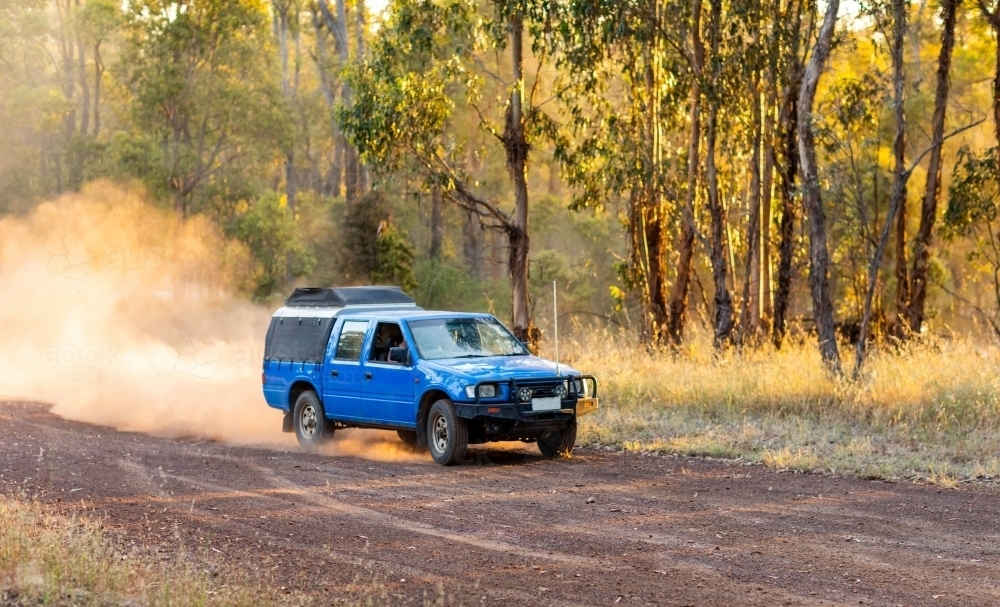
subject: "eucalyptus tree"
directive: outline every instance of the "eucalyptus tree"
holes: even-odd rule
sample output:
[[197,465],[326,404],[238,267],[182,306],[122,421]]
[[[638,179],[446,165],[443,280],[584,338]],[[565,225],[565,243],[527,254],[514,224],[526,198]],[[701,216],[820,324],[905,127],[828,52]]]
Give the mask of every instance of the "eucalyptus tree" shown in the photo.
[[[301,42],[299,22],[300,4],[297,0],[272,0],[272,31],[276,40],[281,76],[281,93],[296,119],[299,112],[298,99],[301,71],[300,59],[301,55]],[[295,209],[297,190],[297,179],[295,163],[295,137],[286,144],[284,165],[285,191],[287,204],[290,208]]]
[[[774,162],[778,169],[778,188],[780,199],[780,222],[778,230],[778,269],[775,287],[772,326],[772,342],[779,348],[787,331],[787,316],[790,304],[795,243],[795,229],[798,207],[798,187],[796,181],[799,170],[799,154],[797,145],[799,96],[812,27],[816,11],[815,3],[808,0],[788,0],[779,14],[779,18],[774,25],[777,30],[778,48],[773,51],[777,78],[771,86],[782,88],[775,137],[778,141]],[[803,26],[804,16],[809,25]]]
[[829,282],[829,256],[826,219],[819,182],[818,167],[813,128],[813,109],[818,82],[828,58],[839,11],[839,0],[829,0],[816,42],[802,78],[797,111],[798,142],[803,191],[803,203],[808,219],[810,239],[809,247],[810,253],[809,280],[821,356],[830,370],[837,374],[841,372],[840,356],[835,333],[832,299]]
[[93,117],[91,134],[96,137],[100,133],[102,116],[101,111],[103,81],[106,68],[101,49],[117,34],[121,24],[121,4],[108,0],[90,0],[76,11],[74,18],[74,27],[80,40],[91,52],[93,67],[92,109]]
[[[621,3],[608,0],[573,0],[558,30],[562,79],[558,85],[571,131],[557,145],[557,156],[574,191],[573,207],[603,207],[625,196],[627,207],[623,219],[629,234],[629,256],[620,273],[626,285],[640,298],[643,318],[641,328],[647,340],[656,343],[682,340],[688,297],[698,219],[697,193],[700,171],[703,45],[701,39],[701,2],[647,0]],[[669,295],[667,258],[671,240],[677,241],[673,293]],[[687,130],[687,157],[677,153]],[[680,175],[686,166],[686,179]]]
[[[156,146],[164,184],[173,197],[175,208],[184,215],[199,209],[192,209],[193,196],[197,189],[224,171],[243,163],[269,164],[291,135],[280,90],[273,78],[272,53],[260,53],[272,43],[267,30],[268,16],[261,3],[251,0],[134,0],[127,3],[120,75],[127,94],[130,118],[136,136]],[[234,183],[224,187],[240,187]]]
[[996,0],[976,0],[978,7],[992,30],[993,36],[997,43],[995,55],[995,60],[992,107],[993,113],[995,134],[997,145],[995,152],[1000,161],[1000,3]]
[[[928,278],[934,229],[937,219],[937,211],[942,179],[942,145],[935,143],[930,153],[918,231],[914,240],[913,262],[910,279],[910,289],[906,321],[911,332],[919,333],[924,319]],[[944,136],[945,117],[948,103],[951,63],[955,40],[955,28],[960,0],[943,0],[941,8],[941,47],[938,60],[934,106],[931,129],[932,142],[941,142]]]
[[[894,169],[893,193],[899,197],[896,214],[895,253],[896,302],[896,319],[892,324],[899,333],[908,314],[909,282],[906,258],[907,190],[906,157],[905,80],[905,68],[904,45],[907,37],[909,2],[905,0],[891,0],[892,26],[891,44],[893,101],[893,112],[895,127],[893,145]],[[867,339],[863,334],[860,339]]]
[[[366,57],[348,71],[347,82],[354,90],[353,102],[338,110],[339,123],[367,163],[387,176],[409,164],[416,167],[428,191],[439,187],[443,196],[487,226],[505,234],[508,247],[508,264],[512,294],[514,335],[525,341],[537,340],[537,329],[531,324],[528,285],[528,258],[529,252],[527,166],[532,144],[552,131],[552,123],[535,105],[538,77],[528,89],[524,72],[525,29],[529,34],[534,55],[542,62],[546,54],[542,44],[556,17],[545,6],[529,2],[493,2],[487,15],[471,0],[430,1],[426,0],[398,0],[388,6],[389,18],[382,23]],[[513,209],[479,190],[467,164],[470,135],[453,126],[455,112],[461,110],[477,114],[479,127],[501,146],[514,195]],[[500,83],[502,107],[492,112],[483,93],[482,76]],[[505,76],[484,66],[484,53],[508,54]]]

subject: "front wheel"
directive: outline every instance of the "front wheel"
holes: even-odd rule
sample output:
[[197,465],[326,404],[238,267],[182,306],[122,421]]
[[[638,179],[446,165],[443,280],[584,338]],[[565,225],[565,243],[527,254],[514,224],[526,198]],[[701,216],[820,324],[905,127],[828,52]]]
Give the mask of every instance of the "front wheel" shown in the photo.
[[296,400],[293,410],[293,423],[295,434],[301,448],[305,451],[310,453],[315,452],[323,445],[332,440],[334,432],[334,426],[326,417],[323,407],[315,392],[310,390],[302,393]]
[[538,447],[543,456],[548,457],[553,457],[557,455],[567,457],[571,455],[575,444],[577,429],[576,419],[574,418],[566,428],[560,431],[552,431],[539,438],[537,442]]
[[433,403],[428,414],[427,425],[427,440],[430,452],[434,460],[440,465],[453,465],[462,461],[466,455],[468,443],[468,428],[465,420],[457,416],[450,400],[442,399]]

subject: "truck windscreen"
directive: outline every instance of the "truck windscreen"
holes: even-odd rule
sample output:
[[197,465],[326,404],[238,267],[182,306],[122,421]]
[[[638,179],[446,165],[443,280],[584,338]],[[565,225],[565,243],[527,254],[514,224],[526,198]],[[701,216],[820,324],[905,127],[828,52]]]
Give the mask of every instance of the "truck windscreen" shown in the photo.
[[428,360],[436,360],[450,358],[473,358],[478,357],[527,355],[526,349],[503,325],[493,318],[461,318],[435,319],[410,321],[409,325],[418,351],[421,357]]

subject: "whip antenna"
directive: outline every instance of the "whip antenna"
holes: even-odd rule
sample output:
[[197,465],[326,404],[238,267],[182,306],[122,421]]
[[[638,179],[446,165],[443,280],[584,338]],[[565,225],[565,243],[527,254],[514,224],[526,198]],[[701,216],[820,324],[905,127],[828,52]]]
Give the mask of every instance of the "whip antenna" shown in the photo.
[[558,326],[557,299],[556,281],[553,281],[553,303],[554,323],[555,345],[555,353],[556,371],[557,377],[559,374],[559,349]]

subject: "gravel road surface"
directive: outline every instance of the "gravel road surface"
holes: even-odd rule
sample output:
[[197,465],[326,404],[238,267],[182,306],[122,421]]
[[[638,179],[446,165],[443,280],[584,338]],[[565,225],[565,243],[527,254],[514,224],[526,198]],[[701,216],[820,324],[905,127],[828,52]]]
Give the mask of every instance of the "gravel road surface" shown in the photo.
[[[38,403],[0,403],[0,491],[31,496],[57,511],[100,519],[111,538],[145,558],[169,559],[185,553],[220,572],[248,573],[296,599],[321,603],[376,583],[393,604],[443,603],[473,605],[1000,605],[1000,491],[993,486],[963,485],[957,489],[816,475],[790,474],[738,463],[581,450],[571,459],[545,460],[531,446],[473,448],[466,465],[444,469],[419,452],[396,462],[148,436],[63,420]],[[390,433],[363,436],[377,448],[398,440]]]

